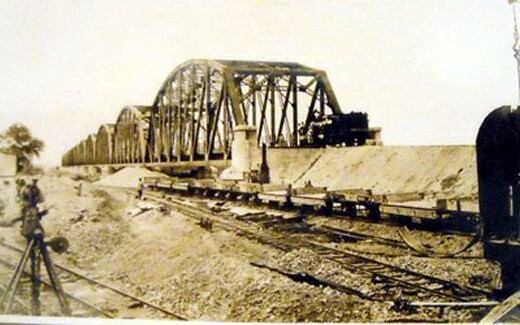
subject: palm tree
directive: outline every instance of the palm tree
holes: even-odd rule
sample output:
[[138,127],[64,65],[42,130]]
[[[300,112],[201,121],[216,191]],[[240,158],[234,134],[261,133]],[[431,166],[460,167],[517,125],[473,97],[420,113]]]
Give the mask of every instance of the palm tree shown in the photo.
[[33,138],[29,129],[21,123],[15,123],[9,127],[6,131],[0,134],[0,151],[15,155],[17,158],[17,171],[19,172],[28,169],[31,165],[31,161],[34,157],[38,157],[44,148],[44,142],[37,138]]

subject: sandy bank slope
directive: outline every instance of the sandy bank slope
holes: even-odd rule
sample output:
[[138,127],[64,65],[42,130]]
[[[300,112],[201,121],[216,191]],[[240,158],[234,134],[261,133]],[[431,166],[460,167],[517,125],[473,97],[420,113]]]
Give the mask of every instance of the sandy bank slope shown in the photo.
[[349,189],[360,188],[371,189],[377,193],[399,193],[419,191],[424,192],[442,192],[449,196],[469,196],[477,193],[477,183],[475,150],[474,146],[458,145],[460,146],[400,146],[335,148],[315,149],[318,156],[304,152],[298,157],[297,150],[289,157],[273,151],[269,158],[273,160],[270,164],[274,176],[281,174],[276,172],[282,165],[284,170],[291,170],[293,166],[307,166],[307,171],[296,173],[285,173],[287,182],[287,176],[292,176],[291,182],[298,186],[303,186],[304,181],[311,180],[314,186],[326,186],[330,189]]
[[111,175],[109,175],[96,182],[95,185],[108,186],[120,187],[133,188],[137,186],[140,178],[145,177],[167,177],[167,175],[157,172],[150,171],[144,168],[132,167],[127,167]]

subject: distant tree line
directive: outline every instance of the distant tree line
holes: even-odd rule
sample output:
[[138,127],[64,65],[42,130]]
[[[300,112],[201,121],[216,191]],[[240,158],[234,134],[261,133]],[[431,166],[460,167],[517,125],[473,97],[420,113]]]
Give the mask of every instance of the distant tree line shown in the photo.
[[17,173],[34,173],[34,167],[31,160],[35,157],[39,157],[44,148],[44,143],[42,140],[33,137],[29,129],[24,124],[16,123],[0,134],[0,152],[15,155],[17,159]]

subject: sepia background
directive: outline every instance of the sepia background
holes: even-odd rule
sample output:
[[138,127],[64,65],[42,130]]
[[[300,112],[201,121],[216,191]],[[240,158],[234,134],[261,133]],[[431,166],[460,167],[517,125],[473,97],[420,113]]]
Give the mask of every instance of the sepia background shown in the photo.
[[512,51],[512,10],[506,1],[472,0],[448,0],[240,1],[17,1],[3,0],[0,4],[0,107],[0,130],[17,121],[24,123],[48,145],[40,160],[47,164],[57,164],[63,152],[103,123],[114,121],[123,106],[129,104],[150,104],[167,73],[189,58],[205,58],[294,61],[327,71],[343,111],[359,110],[368,112],[372,125],[382,126],[385,144],[446,144],[473,143],[479,125],[486,113],[498,106],[516,102],[516,69]]

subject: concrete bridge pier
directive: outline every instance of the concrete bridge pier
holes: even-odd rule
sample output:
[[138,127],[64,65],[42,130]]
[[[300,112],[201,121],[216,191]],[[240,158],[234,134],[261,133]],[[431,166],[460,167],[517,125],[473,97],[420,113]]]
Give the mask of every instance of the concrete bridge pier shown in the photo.
[[239,181],[247,180],[252,170],[258,170],[260,161],[256,161],[260,155],[260,150],[257,145],[256,127],[245,125],[239,125],[233,130],[234,134],[231,151],[232,162],[231,163],[231,167],[223,171],[220,176],[220,180]]

